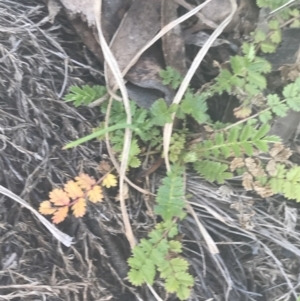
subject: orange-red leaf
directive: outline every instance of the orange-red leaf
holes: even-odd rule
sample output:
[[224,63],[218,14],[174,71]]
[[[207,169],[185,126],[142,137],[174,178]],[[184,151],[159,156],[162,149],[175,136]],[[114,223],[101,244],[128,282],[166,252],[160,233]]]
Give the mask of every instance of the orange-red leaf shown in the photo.
[[83,189],[85,189],[89,190],[92,186],[96,184],[96,182],[94,178],[84,173],[83,173],[74,179],[76,180],[78,185]]
[[67,193],[61,189],[53,189],[49,194],[50,198],[50,203],[51,201],[54,205],[61,206],[66,206],[70,203],[70,199]]
[[84,198],[79,198],[76,202],[72,207],[73,212],[74,216],[78,218],[84,216],[86,212],[86,202]]
[[107,188],[113,187],[117,185],[117,180],[115,175],[111,174],[107,174],[107,175],[103,180],[102,185],[106,187]]
[[57,210],[54,214],[52,218],[53,223],[56,224],[60,223],[60,222],[64,221],[67,216],[69,208],[68,206],[64,206],[66,207],[62,207]]
[[84,196],[84,194],[83,190],[79,187],[77,183],[73,181],[69,181],[64,185],[64,189],[66,193],[67,193],[70,198],[75,199],[80,198]]
[[56,212],[57,208],[53,208],[50,201],[44,201],[40,204],[39,211],[40,213],[44,215],[50,215]]
[[88,191],[88,197],[90,201],[94,203],[101,202],[103,197],[102,190],[103,189],[99,186],[97,185],[92,188],[92,189]]

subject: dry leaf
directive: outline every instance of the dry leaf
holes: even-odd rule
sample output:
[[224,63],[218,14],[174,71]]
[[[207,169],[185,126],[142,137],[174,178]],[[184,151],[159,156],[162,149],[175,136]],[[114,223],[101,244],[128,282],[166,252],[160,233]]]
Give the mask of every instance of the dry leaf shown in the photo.
[[242,228],[248,230],[253,230],[255,226],[255,225],[252,220],[252,217],[256,214],[254,213],[250,214],[243,214],[239,219],[240,223]]
[[[176,70],[183,76],[186,74],[186,69],[185,48],[183,36],[182,31],[182,26],[177,26],[165,34],[162,38],[162,48],[165,62],[166,66],[169,66]],[[161,26],[163,27],[170,23],[178,18],[178,14],[177,10],[179,5],[174,1],[164,0],[161,3]]]
[[70,201],[70,199],[67,193],[61,189],[54,189],[49,193],[50,201],[51,202],[55,205],[60,206],[65,206],[69,205]]
[[117,180],[115,175],[111,174],[107,174],[107,175],[103,180],[102,185],[107,188],[114,187],[117,185]]
[[261,93],[259,94],[258,94],[254,96],[253,97],[251,100],[251,104],[256,106],[259,107],[263,107],[265,105],[266,101],[266,97]]
[[245,164],[248,169],[255,169],[257,165],[257,164],[253,158],[246,158],[245,160]]
[[261,176],[265,176],[266,175],[264,171],[261,166],[262,165],[257,164],[253,158],[246,158],[245,160],[245,164],[248,170],[253,176],[257,177]]
[[64,189],[66,193],[67,193],[70,198],[75,199],[80,198],[84,196],[84,192],[83,191],[76,182],[72,181],[68,181],[64,186]]
[[242,184],[247,191],[253,190],[253,177],[250,173],[246,172],[243,175],[242,180],[243,178]]
[[88,191],[87,195],[88,195],[89,200],[93,203],[101,202],[103,197],[102,190],[103,189],[99,186],[97,185],[93,187],[92,188],[92,189]]
[[267,165],[266,168],[266,169],[270,176],[271,176],[275,177],[277,173],[277,169],[275,160],[270,160]]
[[252,218],[255,214],[255,212],[253,209],[253,201],[251,200],[252,201],[247,201],[243,202],[239,201],[235,202],[230,205],[230,208],[232,208],[238,211],[239,213],[239,221],[242,227],[242,228],[250,230],[253,229],[254,225]]
[[265,186],[261,186],[261,185],[257,180],[254,184],[254,189],[261,197],[266,198],[271,196],[275,194],[274,193],[269,185]]
[[291,65],[284,65],[279,68],[281,75],[282,79],[284,82],[291,81],[293,82],[299,77],[300,73],[300,68],[299,64],[295,64]]
[[231,163],[230,166],[231,171],[235,171],[238,168],[245,166],[245,163],[243,158],[234,158]]
[[[125,69],[128,64],[142,47],[153,38],[160,29],[161,26],[160,19],[161,0],[154,0],[150,1],[146,0],[141,0],[137,1],[134,1],[122,21],[110,44],[110,48],[116,60],[121,71]],[[155,80],[154,69],[151,73],[148,69],[155,66],[158,72],[159,70],[159,61],[157,58],[156,52],[148,49],[133,67],[126,75],[125,79],[138,85],[146,79],[148,80]],[[106,78],[107,85],[111,88],[115,86],[116,81],[110,68],[107,67]],[[148,64],[144,66],[144,69],[140,69],[144,62],[145,57],[145,53],[151,56],[152,64]],[[128,42],[129,37],[133,42]],[[143,70],[142,74],[139,70]]]
[[86,190],[92,189],[90,188],[96,184],[96,183],[95,179],[84,173],[83,173],[74,179],[77,181],[78,186],[82,188],[83,189],[88,189]]
[[56,224],[60,223],[60,222],[64,221],[67,216],[69,208],[68,206],[64,206],[66,207],[62,207],[57,210],[54,214],[52,218],[53,223]]
[[76,202],[72,207],[73,213],[73,215],[77,218],[84,216],[86,212],[86,202],[84,198],[79,198]]
[[292,152],[290,148],[286,148],[283,144],[279,143],[278,143],[273,146],[273,147],[270,151],[270,155],[277,161],[282,162],[286,161],[292,154]]
[[235,117],[239,119],[243,119],[249,117],[251,115],[252,111],[252,109],[248,107],[241,107],[243,106],[236,108],[233,110],[234,112]]
[[274,144],[272,148],[269,152],[272,157],[276,157],[284,148],[284,145],[281,143],[277,143],[275,144]]
[[98,170],[101,172],[99,173],[105,174],[111,170],[112,168],[111,164],[108,161],[102,160],[99,165]]
[[282,162],[288,160],[289,158],[292,154],[292,152],[290,148],[284,148],[284,150],[283,150],[275,157],[276,161],[278,161]]
[[39,211],[40,213],[44,215],[48,215],[52,214],[56,212],[57,208],[53,208],[51,202],[49,201],[44,201],[40,204]]

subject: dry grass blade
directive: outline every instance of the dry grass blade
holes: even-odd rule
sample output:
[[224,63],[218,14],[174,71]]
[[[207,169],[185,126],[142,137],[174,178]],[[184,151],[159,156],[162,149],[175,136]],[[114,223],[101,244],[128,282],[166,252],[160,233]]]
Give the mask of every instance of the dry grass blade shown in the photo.
[[45,218],[37,211],[31,207],[28,203],[12,192],[4,187],[0,185],[0,193],[1,193],[14,200],[32,212],[43,224],[52,234],[53,236],[63,244],[68,247],[70,247],[72,243],[72,237],[64,233],[59,230],[51,223]]
[[156,299],[158,301],[163,301],[163,298],[162,300],[156,292],[151,285],[147,284],[147,286],[153,295]]
[[[208,232],[200,221],[195,211],[191,205],[186,199],[185,201],[187,210],[191,215],[194,219],[199,230],[206,243],[211,254],[214,255],[219,253],[218,247],[216,245],[214,241]],[[186,191],[186,186],[187,180],[186,173],[184,173],[184,183],[185,188],[184,188]]]
[[188,212],[192,215],[195,220],[198,227],[207,245],[211,254],[218,254],[219,252],[218,248],[212,238],[207,231],[201,222],[194,210],[192,206],[187,202],[186,201],[186,206],[188,210]]
[[[202,22],[213,29],[217,28],[217,24],[216,24],[212,21],[205,18],[206,17],[199,12],[196,15],[199,19]],[[188,10],[192,10],[193,8],[193,6],[184,0],[175,0],[176,3],[184,7]]]
[[300,2],[295,0],[291,0],[286,3],[282,5],[276,9],[270,12],[269,16],[273,15],[285,8],[293,4],[295,3],[293,2]]
[[[207,262],[207,273],[213,275],[215,285],[222,277],[221,283],[226,282],[231,292],[228,300],[258,300],[257,296],[261,295],[262,300],[291,300],[296,295],[295,291],[299,289],[299,281],[292,271],[295,266],[300,252],[299,247],[300,236],[297,231],[290,230],[289,235],[286,236],[284,206],[281,200],[270,199],[270,203],[263,202],[259,199],[257,203],[250,202],[248,208],[247,204],[250,199],[243,195],[236,194],[229,197],[221,197],[216,187],[200,181],[199,177],[190,175],[187,178],[187,191],[193,195],[192,204],[203,225],[210,234],[214,234],[215,240],[219,242],[220,254],[213,256],[217,261]],[[201,244],[202,238],[195,229],[196,223],[195,219],[187,218],[187,224],[190,223],[193,235],[203,249],[205,253],[209,255],[210,251],[206,244]],[[255,278],[256,282],[264,285],[267,289],[263,291],[249,291],[247,284]],[[248,214],[249,210],[255,214],[250,217],[254,227],[248,228],[243,225],[243,221],[236,217]],[[232,210],[231,205],[235,202],[241,203],[240,211]],[[247,244],[249,257],[240,258],[238,254],[244,253]],[[223,272],[215,273],[221,264]],[[186,256],[194,257],[189,252]],[[237,286],[243,290],[237,290]],[[266,275],[266,271],[271,272]]]
[[[127,116],[126,120],[127,124],[132,124],[130,106],[126,87],[120,70],[117,63],[106,42],[102,32],[101,25],[101,15],[102,1],[94,1],[94,7],[97,29],[100,43],[104,56],[106,63],[111,70],[115,78],[121,92],[125,109]],[[120,171],[119,190],[120,188],[120,202],[126,236],[132,248],[135,246],[135,240],[130,223],[126,207],[124,196],[124,182],[127,166],[130,148],[131,142],[132,131],[129,128],[125,129],[124,142]]]
[[[237,9],[237,4],[235,0],[231,0],[231,4],[232,8],[230,15],[219,25],[198,53],[194,60],[183,81],[179,88],[177,93],[174,98],[173,104],[179,104],[192,78],[203,59],[209,49],[216,39],[223,31],[232,19]],[[170,170],[169,153],[170,140],[172,135],[173,123],[165,124],[164,131],[163,148],[164,152],[164,156],[167,169]],[[172,116],[173,121],[175,117],[175,112]]]

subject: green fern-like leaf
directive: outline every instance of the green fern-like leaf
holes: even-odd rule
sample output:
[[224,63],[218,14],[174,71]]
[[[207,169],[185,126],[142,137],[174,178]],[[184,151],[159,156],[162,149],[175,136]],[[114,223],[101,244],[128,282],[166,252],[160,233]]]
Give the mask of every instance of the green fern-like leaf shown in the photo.
[[212,161],[204,160],[194,163],[194,166],[193,164],[195,170],[208,181],[213,182],[215,181],[219,183],[219,184],[223,184],[225,180],[229,179],[233,177],[233,173],[229,172],[228,173],[229,167],[227,164],[223,164],[218,162]]
[[182,77],[179,72],[172,68],[173,67],[168,66],[165,70],[160,71],[160,73],[159,73],[163,80],[163,84],[166,85],[172,85],[170,86],[174,89],[178,88],[180,84],[182,81]]
[[[113,124],[117,123],[121,123],[126,122],[126,114],[123,103],[119,101],[114,100],[111,107],[110,118],[110,123],[114,123]],[[137,109],[135,102],[131,101],[130,102],[130,108],[132,116],[133,120]],[[106,115],[107,111],[108,102],[106,102],[101,105],[101,112]]]
[[255,31],[254,36],[254,41],[255,43],[259,43],[266,40],[266,35],[264,31],[263,33],[263,31],[259,29]]
[[[128,263],[131,269],[128,275],[131,283],[135,285],[140,285],[145,282],[151,284],[153,284],[155,278],[156,272],[155,261],[151,260],[153,250],[155,250],[155,245],[151,244],[148,240],[142,239],[139,245],[133,249],[133,256],[128,259]],[[163,258],[167,254],[167,250],[164,254],[159,254],[159,257]]]
[[164,124],[172,122],[172,120],[171,116],[172,112],[163,99],[159,99],[151,106],[150,111],[152,115],[152,123],[159,126],[163,126]]
[[261,57],[255,57],[255,59],[251,65],[248,68],[249,71],[252,71],[264,74],[267,74],[271,72],[272,68],[270,62],[265,59]]
[[271,42],[265,41],[266,42],[262,42],[260,45],[262,52],[267,53],[274,53],[276,50],[277,45],[276,44]]
[[216,79],[216,81],[215,85],[213,85],[211,89],[213,92],[214,93],[222,94],[224,92],[231,93],[232,88],[232,84],[231,84],[233,77],[232,73],[229,71],[225,69],[222,69],[219,75]]
[[[138,108],[136,104],[132,101],[130,101],[131,112],[132,116],[132,126],[134,129],[133,134],[133,138],[130,150],[128,163],[129,167],[136,168],[140,166],[141,162],[138,157],[141,152],[139,144],[144,143],[148,143],[152,147],[156,147],[161,144],[161,132],[159,127],[153,124],[149,111],[143,108]],[[110,124],[119,124],[126,123],[127,116],[124,107],[122,103],[117,101],[113,101],[111,109],[110,118]],[[124,137],[124,130],[117,130],[110,134],[110,140],[112,144],[113,149],[116,153],[120,155],[123,149]],[[106,101],[101,107],[102,114],[106,114],[107,108],[108,103]],[[99,129],[104,127],[104,123],[102,123]],[[98,139],[104,140],[104,135]],[[159,108],[156,110],[159,111]]]
[[183,113],[191,115],[199,124],[201,124],[205,122],[209,119],[209,116],[205,113],[208,109],[206,101],[207,97],[207,95],[203,93],[199,95],[194,94],[188,91],[185,95],[180,107],[183,112]]
[[288,199],[293,199],[297,201],[298,202],[300,202],[300,166],[295,166],[293,167],[289,170],[287,170],[285,165],[281,164],[277,164],[276,167],[276,175],[270,179],[269,183],[271,188],[274,193],[278,193],[282,194]]
[[139,147],[136,139],[133,139],[131,143],[130,151],[129,154],[129,158],[128,163],[129,167],[136,168],[140,166],[141,165],[141,161],[140,160],[137,156],[141,153],[141,151]]
[[297,112],[299,112],[300,110],[300,84],[299,86],[300,79],[298,78],[295,82],[288,85],[283,89],[283,95],[286,99],[286,102],[289,107],[293,110]]
[[196,151],[198,155],[198,158],[208,158],[212,156],[217,157],[217,158],[222,157],[227,158],[233,155],[239,158],[242,154],[246,154],[252,156],[255,149],[265,152],[267,152],[269,148],[269,143],[279,142],[279,138],[274,136],[265,136],[271,127],[267,124],[263,125],[257,130],[249,124],[242,127],[234,127],[229,130],[229,132],[221,132],[216,134],[212,139],[204,141],[196,146]]
[[248,59],[248,60],[252,62],[254,60],[255,56],[255,46],[253,44],[245,43],[247,42],[243,43],[242,48],[243,53],[245,54]]
[[182,251],[182,245],[179,241],[171,240],[169,243],[170,248],[170,252],[175,253],[181,253]]
[[259,73],[257,72],[252,71],[248,71],[248,80],[249,84],[251,84],[260,91],[266,88],[267,85],[266,78]]
[[178,235],[178,229],[176,225],[174,225],[174,221],[173,220],[169,220],[160,223],[156,225],[156,229],[159,231],[162,231],[160,232],[161,234],[166,230],[164,229],[168,229],[168,238],[172,239],[173,238],[177,235]]
[[[176,253],[177,256],[182,252],[182,243],[168,238],[177,234],[177,225],[172,220],[160,223],[149,234],[148,239],[142,239],[140,243],[133,249],[133,255],[127,260],[130,267],[128,275],[129,281],[134,285],[141,285],[145,283],[153,284],[156,275],[159,273],[160,278],[164,279],[167,292],[172,293],[176,293],[181,300],[187,299],[189,295],[194,282],[193,277],[188,272],[188,262],[181,257],[174,257]],[[173,231],[172,235],[169,234]]]
[[230,60],[232,70],[232,74],[229,70],[221,70],[220,74],[216,79],[214,85],[210,88],[213,93],[220,93],[226,92],[230,94],[234,94],[240,97],[245,102],[251,102],[252,96],[261,94],[261,91],[266,88],[267,82],[265,77],[263,74],[269,73],[271,70],[271,66],[269,62],[262,58],[255,57],[254,45],[245,44],[243,52],[246,54],[243,56],[233,56]]
[[179,157],[182,153],[185,147],[186,137],[184,133],[174,133],[171,138],[170,144],[170,148],[169,150],[170,154],[169,159],[170,157],[170,161],[174,163],[178,161]]
[[[141,164],[141,162],[138,156],[141,152],[140,147],[139,149],[138,143],[136,139],[134,139],[131,141],[130,152],[129,150],[128,166],[134,168],[136,168],[140,166]],[[114,151],[118,152],[122,152],[123,148],[123,132],[121,135],[119,134],[111,138],[111,140],[113,143],[113,147]],[[120,153],[119,160],[121,160],[121,155]]]
[[128,272],[128,277],[130,282],[134,285],[137,286],[141,286],[145,281],[140,270],[132,269]]
[[189,163],[196,162],[198,159],[197,153],[194,151],[188,151],[188,152],[184,154],[183,159],[185,163]]
[[288,107],[285,103],[282,102],[277,94],[269,94],[267,98],[267,102],[271,109],[274,114],[278,116],[283,117],[287,115]]
[[271,119],[272,121],[272,113],[268,110],[269,111],[265,111],[261,113],[260,113],[258,117],[261,123],[265,124],[269,122]]
[[176,293],[180,300],[184,300],[188,298],[190,294],[191,288],[194,284],[194,280],[192,276],[187,272],[188,264],[186,260],[182,258],[174,258],[169,261],[165,261],[164,264],[160,265],[158,268],[161,278],[165,279],[165,287],[168,293]]
[[155,208],[155,213],[160,215],[164,221],[156,225],[155,229],[149,233],[148,239],[142,239],[140,243],[134,248],[132,257],[127,260],[130,267],[130,272],[128,273],[129,281],[134,285],[140,285],[144,283],[152,284],[158,271],[160,278],[164,279],[166,291],[170,293],[176,293],[179,300],[184,300],[189,297],[194,281],[193,277],[188,272],[188,262],[184,259],[178,256],[182,251],[182,243],[174,239],[178,232],[178,226],[174,222],[173,218],[184,218],[184,209],[185,204],[184,199],[184,187],[182,175],[183,171],[175,165],[163,180],[163,183],[158,190],[156,199],[157,205]]
[[247,68],[251,62],[246,58],[248,57],[238,56],[232,56],[230,60],[231,66],[234,73],[235,74],[241,74],[246,71]]
[[170,220],[175,217],[183,218],[183,210],[185,205],[184,196],[184,187],[182,175],[182,171],[178,170],[174,167],[173,171],[169,172],[166,178],[164,178],[161,186],[159,187],[156,200],[157,204],[154,209],[155,213],[159,215],[166,221]]
[[97,85],[93,86],[84,85],[81,88],[77,86],[71,86],[67,95],[65,95],[64,100],[67,102],[73,102],[74,106],[77,107],[83,105],[87,105],[101,97],[105,95],[107,91],[105,87]]

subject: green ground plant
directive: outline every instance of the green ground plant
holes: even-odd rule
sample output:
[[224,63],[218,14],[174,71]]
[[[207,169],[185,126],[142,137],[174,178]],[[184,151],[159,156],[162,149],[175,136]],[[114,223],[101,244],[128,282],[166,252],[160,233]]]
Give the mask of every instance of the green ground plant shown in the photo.
[[184,209],[185,205],[185,196],[183,174],[183,169],[175,167],[167,174],[158,190],[156,200],[157,204],[153,211],[162,218],[162,222],[158,223],[153,230],[149,233],[147,238],[142,238],[138,246],[133,249],[133,256],[129,258],[128,263],[131,269],[128,275],[130,282],[135,285],[141,285],[144,283],[153,284],[157,273],[164,282],[166,291],[170,293],[176,293],[180,300],[184,300],[188,298],[192,287],[194,283],[194,279],[188,271],[189,264],[181,255],[183,246],[181,241],[176,238],[178,234],[178,227],[177,223],[185,217]]
[[[134,168],[141,166],[141,156],[146,146],[157,153],[161,153],[162,135],[162,128],[164,124],[171,121],[171,114],[175,111],[183,126],[173,132],[170,148],[170,159],[175,164],[174,168],[184,168],[190,163],[195,171],[209,182],[216,182],[221,184],[237,175],[241,175],[242,183],[246,190],[252,190],[264,197],[279,193],[290,199],[300,200],[300,166],[288,169],[288,159],[292,152],[281,144],[279,137],[267,135],[271,127],[267,122],[274,117],[286,115],[289,108],[300,112],[300,78],[293,83],[286,85],[281,94],[270,94],[263,97],[264,102],[259,106],[260,111],[252,114],[253,104],[250,98],[241,100],[241,107],[246,106],[248,110],[241,121],[231,124],[212,123],[207,113],[207,101],[216,93],[235,91],[237,82],[231,77],[242,78],[241,73],[232,72],[231,76],[227,78],[227,87],[224,91],[224,71],[219,75],[212,84],[200,95],[189,90],[179,106],[168,107],[162,99],[153,104],[150,110],[139,108],[131,101],[133,137],[130,150],[129,161],[129,167]],[[157,195],[155,213],[162,218],[163,222],[158,223],[154,230],[150,232],[147,238],[142,239],[138,246],[133,250],[133,255],[128,262],[130,267],[129,280],[133,285],[140,285],[144,283],[152,284],[157,276],[164,280],[166,291],[170,293],[176,293],[181,300],[187,299],[194,281],[188,270],[188,262],[181,257],[182,243],[174,238],[178,233],[177,222],[184,217],[184,195],[182,174],[174,172],[168,174],[159,190]],[[112,107],[110,119],[111,127],[111,135],[110,139],[115,152],[120,154],[123,146],[123,130],[125,126],[126,115],[120,102],[114,101]],[[188,138],[191,132],[187,126],[187,118],[200,125],[207,126],[206,138],[195,142]],[[103,139],[105,131],[103,124],[89,138]],[[257,92],[263,95],[262,89],[265,85],[254,85]],[[264,160],[260,158],[260,154],[268,154],[269,158]],[[101,107],[102,114],[106,114],[107,104]],[[78,90],[71,90],[74,100]],[[238,61],[247,58],[247,53],[242,57],[238,57]],[[200,112],[195,112],[194,105],[199,108]],[[248,77],[249,73],[245,72],[243,77]],[[80,90],[80,94],[87,94]],[[116,129],[116,124],[121,127]],[[231,68],[236,71],[240,69]]]
[[285,27],[296,28],[300,28],[300,10],[297,8],[284,7],[283,6],[288,3],[288,0],[257,0],[257,5],[261,8],[266,8],[272,11],[276,10],[278,8],[282,7],[276,14],[271,15],[267,20],[267,24],[268,26],[263,29],[259,28],[253,33],[253,37],[257,47],[259,49],[264,53],[274,53],[282,39],[282,28]]
[[[220,69],[219,75],[199,92],[189,88],[179,105],[168,106],[163,99],[157,100],[149,110],[137,107],[134,102],[130,102],[132,118],[131,128],[133,132],[128,168],[136,168],[141,165],[142,157],[146,151],[162,156],[162,131],[165,124],[172,121],[171,117],[174,112],[179,122],[172,135],[170,146],[170,160],[173,165],[172,171],[167,174],[157,192],[155,213],[160,221],[155,227],[133,250],[128,262],[130,269],[128,279],[134,285],[138,286],[147,283],[152,285],[158,277],[165,283],[165,288],[168,293],[175,293],[179,299],[184,300],[189,297],[194,281],[189,269],[188,261],[182,257],[182,242],[178,235],[178,224],[185,216],[185,196],[183,174],[185,169],[191,168],[207,181],[222,184],[231,178],[239,176],[245,189],[266,197],[276,194],[281,194],[288,199],[300,202],[300,166],[293,165],[289,160],[292,151],[281,143],[279,137],[269,135],[270,123],[274,118],[286,116],[289,110],[300,112],[300,78],[286,84],[280,93],[267,93],[267,75],[271,72],[272,66],[267,60],[259,56],[259,53],[274,52],[281,40],[281,30],[284,26],[299,27],[299,10],[287,7],[268,20],[268,33],[258,30],[253,33],[252,40],[242,45],[240,54],[232,57],[226,66]],[[101,123],[91,135],[69,144],[64,148],[73,147],[92,139],[104,139],[105,133],[109,132],[113,150],[118,157],[122,154],[124,130],[127,126],[125,110],[121,102],[113,100],[108,129]],[[225,93],[235,96],[239,102],[233,113],[239,121],[229,124],[213,122],[208,114],[208,102],[212,100],[216,94],[223,95]],[[73,102],[75,106],[86,105],[104,96],[107,92],[104,86],[85,86],[81,87],[71,87],[64,100]],[[163,83],[177,89],[183,78],[169,66],[160,73]],[[258,5],[273,10],[287,2],[280,0],[258,0]],[[106,114],[108,105],[107,101],[101,105],[101,114]],[[194,130],[201,128],[201,135]]]

